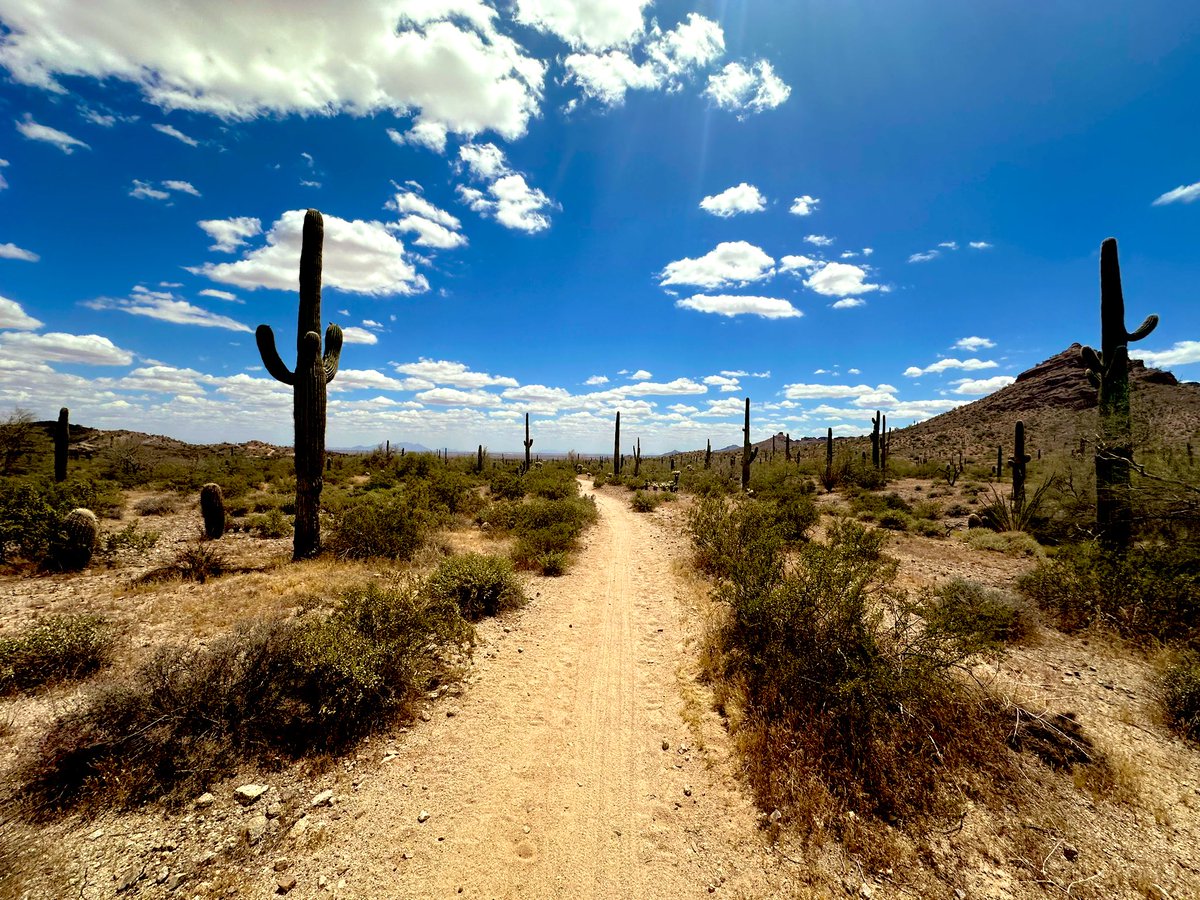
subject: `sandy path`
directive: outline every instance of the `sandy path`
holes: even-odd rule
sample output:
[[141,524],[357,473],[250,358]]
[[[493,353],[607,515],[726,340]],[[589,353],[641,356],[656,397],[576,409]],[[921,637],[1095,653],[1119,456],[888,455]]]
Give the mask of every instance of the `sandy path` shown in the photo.
[[441,700],[431,707],[432,717],[392,744],[392,757],[336,805],[340,816],[309,856],[299,847],[292,857],[300,896],[314,890],[321,875],[343,897],[689,897],[718,892],[726,896],[760,896],[778,891],[768,874],[772,859],[755,825],[755,811],[728,770],[726,747],[710,744],[701,752],[681,715],[680,675],[688,626],[679,601],[686,586],[671,571],[681,538],[650,517],[631,512],[625,492],[596,495],[600,517],[570,573],[559,579],[537,579],[535,600],[480,648],[476,675],[461,697]]

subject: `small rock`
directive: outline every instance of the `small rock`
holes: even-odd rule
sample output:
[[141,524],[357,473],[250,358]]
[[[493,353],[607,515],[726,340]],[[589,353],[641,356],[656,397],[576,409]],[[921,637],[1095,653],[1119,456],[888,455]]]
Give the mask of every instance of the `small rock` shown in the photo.
[[323,890],[327,889],[328,885],[328,880],[326,876],[322,874],[318,878],[318,889]]
[[252,845],[257,844],[267,832],[269,822],[266,816],[260,813],[250,818],[242,828],[242,836],[246,842]]
[[248,806],[254,803],[266,793],[269,789],[268,785],[255,784],[251,783],[240,786],[234,790],[234,797],[239,804],[243,806]]
[[431,717],[430,713],[426,710],[422,710],[419,715],[420,721],[427,722],[431,721]]
[[193,801],[193,805],[199,809],[206,809],[212,806],[215,801],[214,795],[208,792],[205,792]]
[[311,800],[311,806],[314,808],[331,805],[334,794],[332,790],[328,789],[317,793]]
[[207,865],[213,862],[217,857],[217,853],[210,850],[201,856],[199,860],[199,865]]
[[183,884],[187,877],[184,873],[176,872],[169,877],[166,883],[166,891],[173,891],[177,889]]
[[688,797],[692,796],[692,788],[690,784],[685,784],[683,790],[684,795]]
[[451,718],[456,716],[459,714],[459,710],[454,707],[447,708],[445,713],[447,718]]
[[299,839],[307,830],[309,823],[306,816],[301,816],[291,827],[288,833],[288,837],[293,840]]
[[1064,844],[1062,850],[1063,855],[1068,861],[1073,862],[1077,859],[1079,853],[1078,849],[1069,844]]
[[669,751],[670,747],[669,741],[663,740],[661,744],[661,749],[664,751]]
[[103,837],[104,833],[103,829],[98,829],[92,833],[88,836],[88,840],[95,841],[102,837]]
[[772,811],[769,817],[769,821],[773,824],[777,823],[781,820],[782,816],[781,812],[777,809]]
[[427,810],[423,810],[417,815],[417,820],[419,823],[423,823],[429,820],[430,814]]
[[292,890],[297,884],[297,878],[293,875],[281,875],[277,880],[277,893],[282,894],[286,894]]
[[529,826],[527,826],[529,825],[523,826],[523,833],[528,834],[529,834],[531,830]]
[[278,857],[273,864],[274,871],[278,873],[286,871],[290,866],[290,861],[285,857]]
[[169,867],[164,866],[154,880],[158,884],[164,884],[168,879],[170,875],[170,871]]
[[865,900],[869,900],[874,896],[875,890],[871,884],[864,882],[859,889],[859,895]]
[[283,808],[282,804],[278,801],[273,801],[266,806],[265,815],[270,819],[276,819],[281,815]]
[[129,890],[134,887],[139,880],[144,876],[144,868],[138,865],[134,865],[125,870],[118,878],[116,889],[117,893],[121,893]]

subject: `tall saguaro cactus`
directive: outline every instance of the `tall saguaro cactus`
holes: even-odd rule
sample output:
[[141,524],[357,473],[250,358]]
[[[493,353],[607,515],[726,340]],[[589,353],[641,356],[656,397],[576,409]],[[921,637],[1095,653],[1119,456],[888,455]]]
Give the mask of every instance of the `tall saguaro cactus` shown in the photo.
[[636,479],[640,474],[641,453],[640,448],[640,436],[636,442],[634,457],[634,470],[633,475]]
[[279,356],[271,328],[264,324],[256,329],[256,340],[265,368],[276,380],[293,387],[295,473],[296,477],[296,507],[293,560],[314,557],[320,550],[319,504],[323,483],[326,418],[326,387],[337,373],[343,338],[341,328],[331,323],[326,330],[324,354],[321,348],[321,287],[323,220],[319,211],[309,208],[304,219],[299,275],[299,302],[296,363],[294,371],[289,370]]
[[616,412],[614,446],[614,475],[619,477],[621,465],[620,440],[620,411]]
[[67,473],[67,468],[69,437],[69,409],[64,407],[60,411],[54,432],[54,478],[56,482],[66,481]]
[[1086,346],[1080,349],[1090,382],[1099,389],[1099,442],[1095,455],[1097,502],[1097,528],[1101,541],[1111,549],[1124,550],[1130,545],[1132,538],[1132,507],[1130,493],[1130,463],[1132,459],[1132,434],[1128,372],[1128,343],[1148,337],[1158,323],[1158,315],[1151,314],[1132,332],[1127,331],[1116,239],[1110,238],[1102,242],[1100,262],[1101,297],[1101,352]]
[[746,397],[745,402],[745,413],[743,437],[744,437],[742,460],[741,487],[743,491],[748,490],[750,478],[750,467],[758,453],[758,447],[751,447],[750,434],[750,398]]
[[1009,462],[1012,472],[1012,504],[1014,509],[1019,517],[1024,506],[1025,496],[1026,464],[1032,459],[1025,451],[1025,435],[1023,421],[1019,420],[1015,423],[1014,446],[1014,453]]
[[875,416],[871,419],[873,427],[871,436],[872,458],[872,467],[879,470],[880,464],[880,432],[881,414],[878,410]]
[[533,444],[533,440],[530,436],[529,415],[527,412],[525,418],[525,432],[524,447],[525,455],[523,471],[528,472],[531,466],[530,452]]
[[706,446],[704,466],[705,470],[711,468],[711,439],[706,439]]

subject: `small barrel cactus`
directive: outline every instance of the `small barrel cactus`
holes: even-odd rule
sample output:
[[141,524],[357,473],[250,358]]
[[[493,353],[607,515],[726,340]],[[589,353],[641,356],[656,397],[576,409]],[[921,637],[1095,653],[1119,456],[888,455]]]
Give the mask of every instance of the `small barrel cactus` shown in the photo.
[[99,539],[99,524],[96,515],[88,509],[78,508],[69,512],[62,522],[61,541],[54,551],[52,561],[58,569],[76,571],[85,568],[90,562]]
[[200,494],[200,504],[204,525],[205,534],[208,539],[215,540],[221,538],[225,532],[226,515],[222,489],[218,484],[209,482],[202,486]]

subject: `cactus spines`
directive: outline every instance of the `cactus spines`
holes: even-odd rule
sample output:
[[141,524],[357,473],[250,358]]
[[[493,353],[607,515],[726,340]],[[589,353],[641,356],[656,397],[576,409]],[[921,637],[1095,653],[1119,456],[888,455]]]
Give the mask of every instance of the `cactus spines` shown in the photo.
[[[706,446],[704,466],[705,470],[711,468],[711,439],[706,439]],[[1189,456],[1190,454],[1190,444],[1189,446]]]
[[323,481],[326,417],[326,386],[337,374],[343,337],[340,327],[331,323],[326,330],[324,354],[321,347],[321,286],[323,219],[317,210],[309,209],[304,218],[299,275],[299,305],[297,335],[297,356],[295,370],[290,372],[277,353],[272,329],[264,323],[256,331],[256,341],[265,367],[276,380],[293,387],[294,451],[296,482],[296,506],[293,559],[298,560],[314,556],[320,552],[319,507]]
[[524,447],[525,455],[523,472],[527,472],[530,468],[531,464],[530,455],[530,451],[533,444],[533,440],[530,436],[529,415],[527,412],[525,418],[525,432]]
[[54,478],[56,482],[65,481],[67,473],[67,465],[69,438],[69,409],[65,407],[60,410],[54,433]]
[[204,526],[205,536],[211,540],[217,540],[223,536],[225,529],[225,510],[223,494],[222,490],[218,484],[210,482],[202,486],[200,493],[200,505]]
[[1014,447],[1014,453],[1008,462],[1012,469],[1012,498],[1013,506],[1019,515],[1024,506],[1025,492],[1026,464],[1032,459],[1025,451],[1025,437],[1023,421],[1019,420],[1015,424]]
[[871,437],[872,457],[872,466],[877,470],[880,465],[880,432],[881,414],[878,410],[875,415],[871,420],[873,427]]
[[619,477],[621,465],[620,442],[620,411],[616,412],[614,446],[614,475]]
[[634,454],[634,470],[633,475],[635,478],[639,476],[640,472],[641,455],[640,446],[640,436],[636,442]]
[[1148,336],[1158,324],[1158,315],[1150,315],[1132,332],[1127,331],[1116,240],[1110,237],[1102,243],[1100,259],[1101,303],[1101,349],[1099,353],[1091,347],[1082,347],[1080,352],[1089,380],[1099,390],[1099,417],[1100,441],[1095,454],[1097,493],[1097,528],[1101,541],[1110,548],[1120,550],[1128,548],[1132,538],[1132,508],[1130,494],[1130,463],[1132,459],[1132,435],[1128,373],[1128,344]]
[[99,537],[99,524],[96,515],[88,509],[78,508],[69,512],[62,522],[62,542],[54,555],[54,563],[63,570],[76,571],[85,568],[90,562]]
[[751,447],[750,436],[750,398],[746,397],[745,402],[745,411],[744,418],[742,466],[741,479],[741,487],[743,491],[748,490],[750,478],[750,466],[758,454],[758,447]]

